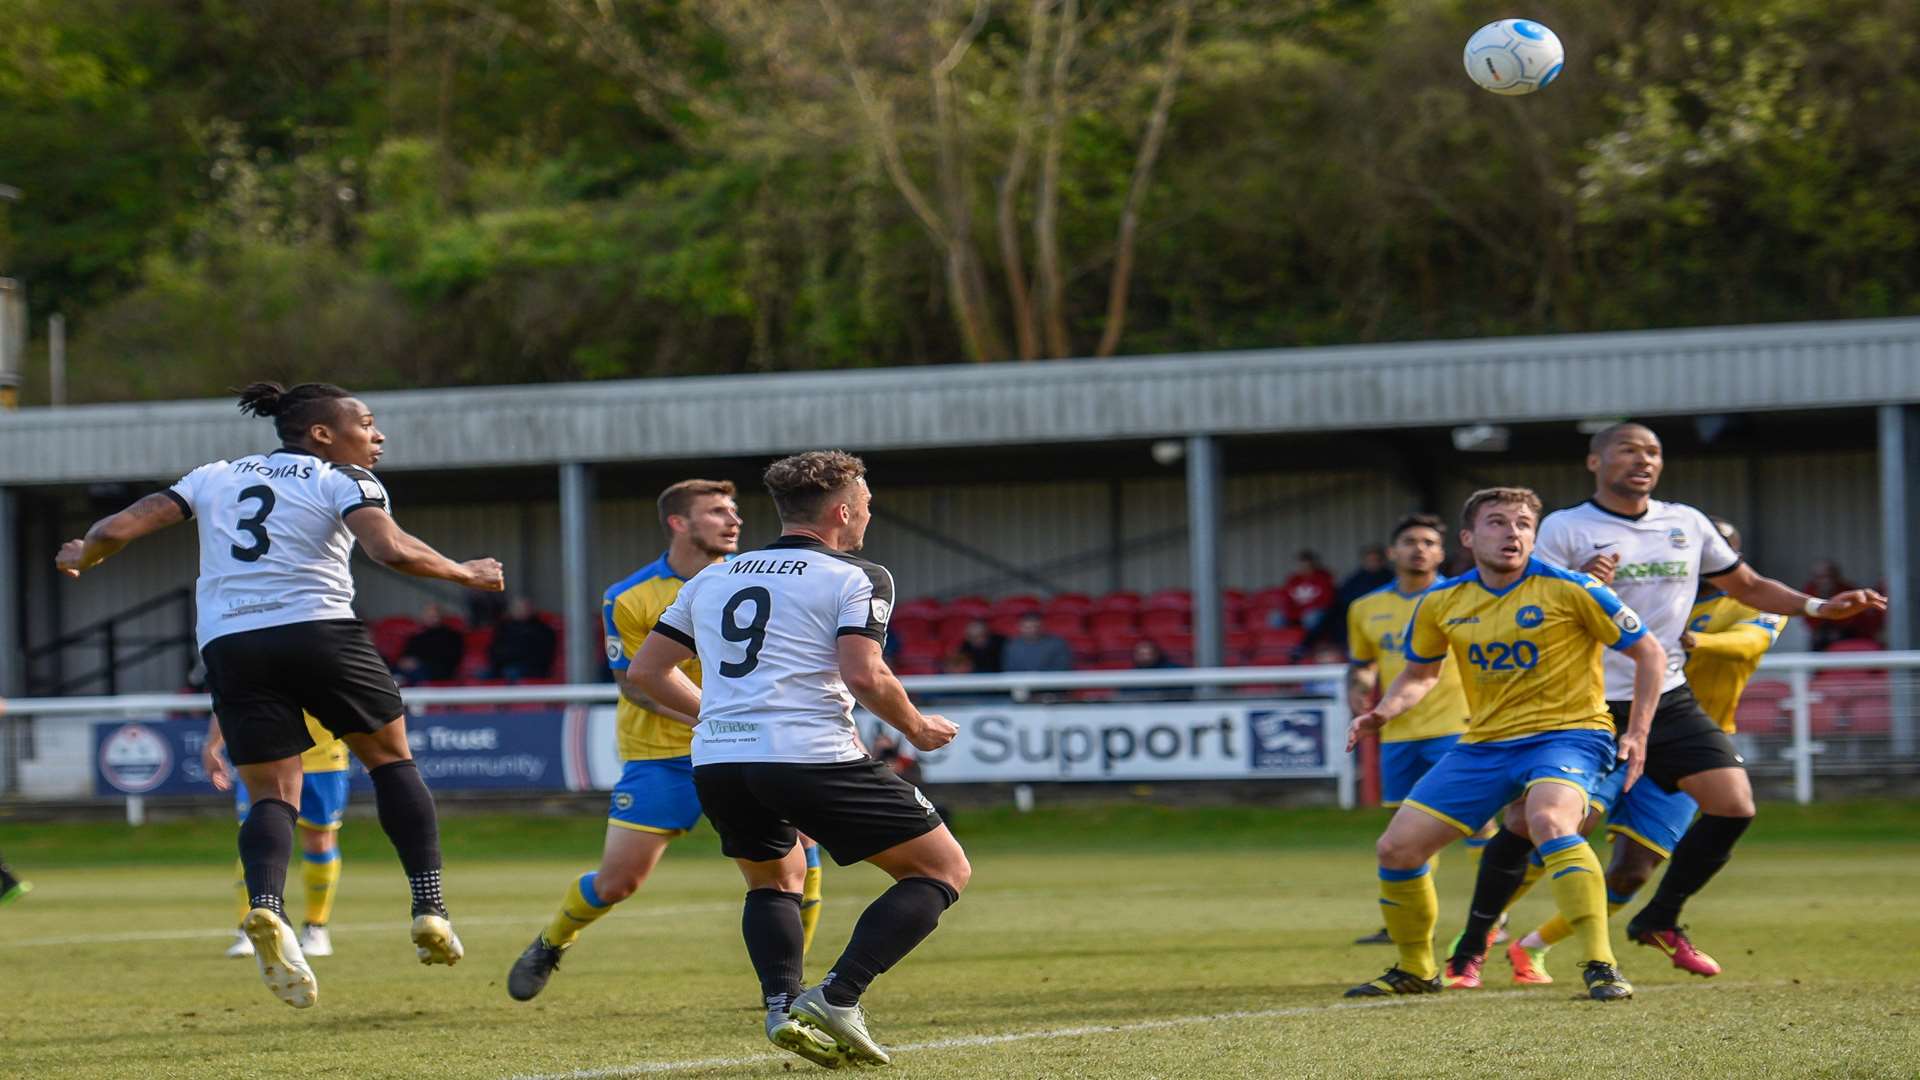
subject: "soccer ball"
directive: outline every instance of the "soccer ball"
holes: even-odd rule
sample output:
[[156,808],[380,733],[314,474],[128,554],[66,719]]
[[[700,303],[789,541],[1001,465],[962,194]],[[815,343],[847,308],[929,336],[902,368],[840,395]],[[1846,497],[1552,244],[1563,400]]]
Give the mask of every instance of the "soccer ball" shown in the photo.
[[1502,19],[1484,26],[1470,37],[1463,52],[1466,72],[1482,88],[1503,95],[1525,95],[1543,88],[1555,79],[1562,69],[1565,53],[1559,38],[1545,25],[1525,19]]

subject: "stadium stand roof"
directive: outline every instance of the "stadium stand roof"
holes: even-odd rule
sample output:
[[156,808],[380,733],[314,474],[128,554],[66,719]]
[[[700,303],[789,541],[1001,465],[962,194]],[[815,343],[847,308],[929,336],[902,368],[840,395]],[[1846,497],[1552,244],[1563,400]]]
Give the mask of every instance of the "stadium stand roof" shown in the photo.
[[[561,463],[735,457],[835,444],[862,451],[1121,440],[1183,435],[1369,429],[1466,423],[1863,406],[1920,401],[1920,319],[1912,318],[1087,360],[382,392],[367,395],[394,446],[382,470],[464,469]],[[262,426],[221,400],[28,409],[0,416],[0,484],[52,484],[176,476],[191,467],[264,441]]]

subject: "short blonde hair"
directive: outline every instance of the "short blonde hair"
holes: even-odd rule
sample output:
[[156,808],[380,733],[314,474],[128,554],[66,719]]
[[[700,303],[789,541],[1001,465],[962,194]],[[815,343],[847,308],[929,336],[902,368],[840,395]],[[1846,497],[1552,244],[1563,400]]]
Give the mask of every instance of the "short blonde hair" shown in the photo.
[[1462,527],[1470,531],[1474,528],[1479,510],[1487,504],[1510,504],[1524,507],[1532,512],[1537,524],[1543,512],[1543,504],[1535,492],[1525,487],[1494,487],[1476,491],[1466,500],[1462,512]]

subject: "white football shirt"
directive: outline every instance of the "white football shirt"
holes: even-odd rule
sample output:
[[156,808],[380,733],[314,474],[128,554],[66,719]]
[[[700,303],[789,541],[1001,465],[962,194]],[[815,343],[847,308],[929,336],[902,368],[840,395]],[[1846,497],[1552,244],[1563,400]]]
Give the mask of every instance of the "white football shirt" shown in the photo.
[[200,549],[196,634],[199,646],[227,634],[293,623],[353,618],[354,585],[348,564],[354,542],[344,518],[360,508],[388,508],[387,491],[369,471],[355,466],[337,466],[301,451],[284,448],[268,453],[209,463],[193,470],[166,491],[197,524]]
[[[1686,504],[1651,500],[1645,513],[1636,518],[1617,514],[1589,501],[1548,514],[1538,527],[1535,554],[1542,559],[1576,572],[1595,555],[1612,554],[1620,559],[1610,588],[1641,617],[1647,631],[1667,652],[1667,670],[1662,693],[1685,684],[1685,654],[1679,643],[1696,599],[1700,578],[1716,576],[1736,568],[1742,560],[1702,512]],[[1612,702],[1632,699],[1635,666],[1630,657],[1609,650],[1604,654],[1605,697]]]
[[770,546],[706,568],[688,582],[658,622],[654,630],[697,651],[703,675],[701,709],[691,748],[694,766],[725,762],[834,763],[864,758],[855,738],[854,700],[839,671],[838,639],[854,633],[883,643],[894,597],[892,576],[882,565],[832,549],[807,536],[784,536]]

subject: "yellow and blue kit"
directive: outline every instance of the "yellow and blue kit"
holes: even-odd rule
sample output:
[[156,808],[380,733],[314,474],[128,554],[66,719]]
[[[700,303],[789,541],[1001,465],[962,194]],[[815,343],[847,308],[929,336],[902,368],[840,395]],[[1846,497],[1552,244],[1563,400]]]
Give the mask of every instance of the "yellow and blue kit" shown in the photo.
[[[1688,628],[1694,639],[1685,670],[1687,681],[1701,707],[1729,736],[1735,732],[1735,716],[1741,695],[1764,654],[1774,645],[1787,617],[1761,612],[1718,591],[1697,600],[1690,614]],[[1685,791],[1665,792],[1657,784],[1641,783],[1623,795],[1618,791],[1625,776],[1611,777],[1594,795],[1593,803],[1608,815],[1608,833],[1628,837],[1667,859],[1692,822],[1699,807]]]
[[1788,617],[1761,612],[1719,591],[1697,600],[1689,616],[1689,629],[1695,641],[1687,656],[1686,676],[1701,707],[1729,736],[1735,732],[1737,707],[1746,686],[1766,652],[1776,643]]
[[1561,783],[1589,795],[1615,764],[1614,724],[1605,700],[1601,658],[1603,646],[1625,651],[1646,634],[1638,616],[1599,580],[1531,558],[1519,579],[1498,591],[1483,584],[1477,569],[1440,583],[1420,597],[1402,651],[1410,662],[1436,663],[1452,655],[1461,675],[1470,717],[1461,742],[1418,782],[1403,802],[1443,820],[1469,835],[1515,797],[1536,783]]
[[[623,695],[617,706],[618,751],[625,765],[611,797],[609,825],[671,836],[692,828],[702,813],[693,784],[690,750],[692,730],[689,726],[635,705]],[[664,555],[608,588],[602,602],[608,664],[615,671],[625,671],[640,645],[685,584]],[[678,666],[697,686],[702,679],[698,658],[690,658]]]
[[[347,803],[349,755],[344,743],[309,715],[304,717],[313,746],[301,755],[303,774],[301,801],[297,821],[304,828],[327,831],[340,829]],[[243,821],[252,803],[244,784],[235,780],[236,812]]]
[[[1417,705],[1391,720],[1380,732],[1381,805],[1397,807],[1418,780],[1456,744],[1467,727],[1468,708],[1457,665],[1450,656],[1444,662],[1440,681]],[[1355,600],[1348,609],[1349,658],[1352,665],[1375,665],[1380,687],[1384,690],[1402,673],[1407,663],[1404,654],[1405,634],[1422,593],[1403,593],[1394,581]]]

